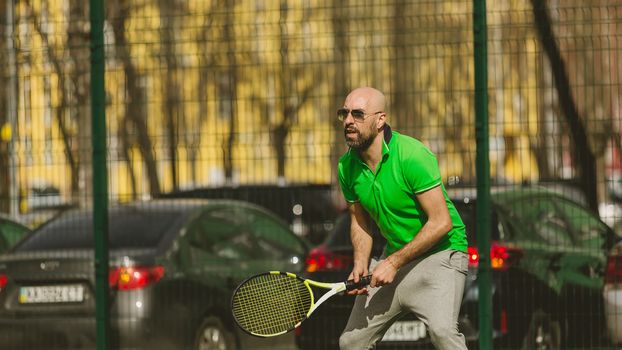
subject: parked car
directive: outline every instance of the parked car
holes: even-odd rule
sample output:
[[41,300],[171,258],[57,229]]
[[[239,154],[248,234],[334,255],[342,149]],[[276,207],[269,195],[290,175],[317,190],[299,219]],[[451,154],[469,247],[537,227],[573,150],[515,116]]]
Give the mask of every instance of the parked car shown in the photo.
[[605,307],[607,331],[610,341],[617,346],[622,345],[622,241],[619,241],[611,250],[608,257],[605,279],[605,284],[603,290],[603,295]]
[[8,250],[12,247],[24,236],[30,231],[30,229],[16,220],[9,217],[3,214],[0,214],[0,254]]
[[[236,349],[243,341],[241,331],[234,325],[229,308],[231,294],[235,286],[249,275],[270,270],[301,271],[308,245],[291,231],[284,222],[265,209],[243,201],[223,200],[170,200],[145,201],[109,208],[109,225],[110,347],[116,349]],[[95,310],[92,211],[72,210],[46,224],[31,233],[8,254],[0,258],[0,343],[3,349],[64,349],[87,346],[95,340]]]
[[159,195],[160,198],[198,198],[231,199],[241,200],[253,203],[266,208],[284,220],[296,234],[315,244],[319,243],[324,240],[333,227],[337,212],[332,196],[334,191],[330,185],[320,184],[244,184],[242,185],[227,185],[215,187],[205,187],[175,191]]
[[[493,335],[496,346],[529,349],[563,348],[570,345],[587,346],[604,343],[604,313],[601,293],[607,252],[612,243],[614,233],[597,216],[581,205],[557,193],[538,188],[497,189],[492,193],[491,218],[491,251],[493,311],[492,317]],[[477,343],[479,327],[477,269],[479,255],[476,247],[475,190],[456,189],[449,192],[467,227],[469,246],[469,271],[459,319],[459,327],[469,343]],[[347,277],[352,267],[352,250],[349,240],[349,215],[344,213],[327,241],[311,250],[306,260],[308,277],[316,280],[339,281]],[[311,318],[304,323],[297,335],[297,341],[302,349],[330,349],[338,347],[338,336],[345,326],[353,300],[349,295],[331,299],[327,305],[322,305]],[[429,338],[423,325],[414,315],[408,315],[393,326],[378,348],[395,348],[430,347]],[[374,254],[381,254],[382,239],[375,239]]]

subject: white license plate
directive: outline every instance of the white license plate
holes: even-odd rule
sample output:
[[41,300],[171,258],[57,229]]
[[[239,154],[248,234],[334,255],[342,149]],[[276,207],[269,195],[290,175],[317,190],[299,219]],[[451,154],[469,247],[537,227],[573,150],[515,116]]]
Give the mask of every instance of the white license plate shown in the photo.
[[387,331],[381,341],[416,341],[425,338],[427,334],[426,328],[423,322],[416,320],[411,321],[398,321],[393,324]]
[[20,304],[39,303],[67,303],[82,302],[84,299],[84,289],[83,285],[75,284],[77,285],[64,285],[42,286],[36,286],[20,287],[19,300]]

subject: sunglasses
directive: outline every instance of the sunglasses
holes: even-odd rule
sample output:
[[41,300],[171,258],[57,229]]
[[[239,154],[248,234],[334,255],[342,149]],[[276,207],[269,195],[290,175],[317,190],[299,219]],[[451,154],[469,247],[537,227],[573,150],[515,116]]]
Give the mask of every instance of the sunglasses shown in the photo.
[[347,118],[348,114],[351,114],[354,120],[358,122],[361,122],[365,120],[367,116],[379,114],[377,113],[382,113],[382,111],[380,111],[373,113],[367,114],[364,110],[360,109],[355,109],[351,110],[346,108],[341,108],[337,110],[337,114],[338,120],[342,122]]

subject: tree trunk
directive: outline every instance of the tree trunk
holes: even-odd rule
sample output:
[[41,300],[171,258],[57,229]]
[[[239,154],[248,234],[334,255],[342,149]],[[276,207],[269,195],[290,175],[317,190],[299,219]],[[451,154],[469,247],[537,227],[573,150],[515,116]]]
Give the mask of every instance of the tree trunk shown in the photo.
[[332,16],[333,38],[335,45],[333,60],[335,67],[332,96],[331,97],[329,114],[335,131],[332,154],[332,168],[337,170],[337,162],[343,152],[345,143],[342,124],[337,120],[336,110],[342,106],[349,88],[348,83],[349,71],[348,73],[349,51],[349,40],[347,40],[347,31],[349,19],[346,6],[342,1],[335,0],[332,5],[333,9]]
[[237,103],[237,95],[236,91],[238,83],[235,49],[235,37],[233,33],[234,20],[233,15],[234,0],[225,0],[226,14],[226,22],[223,29],[223,39],[227,44],[227,50],[228,64],[226,80],[221,88],[221,92],[228,98],[224,99],[229,103],[229,131],[228,136],[223,146],[223,161],[225,180],[230,183],[233,179],[233,149],[235,142],[235,137],[237,129],[236,123]]
[[531,0],[536,27],[540,41],[548,58],[552,70],[560,106],[570,131],[573,141],[572,153],[574,166],[579,168],[579,181],[589,207],[595,212],[598,212],[596,162],[595,157],[590,147],[586,128],[583,123],[573,97],[565,64],[553,32],[550,14],[545,1],[537,0]]
[[178,122],[184,118],[178,114],[183,110],[180,106],[180,89],[175,78],[177,71],[177,62],[173,46],[174,40],[172,33],[176,29],[175,25],[176,11],[178,7],[175,3],[169,0],[159,0],[160,16],[160,43],[162,47],[162,53],[166,63],[163,90],[163,94],[165,98],[163,109],[166,128],[168,152],[173,192],[178,189],[177,149],[178,145]]
[[66,122],[65,115],[67,111],[69,103],[67,95],[67,86],[68,86],[61,62],[61,57],[60,59],[49,43],[49,39],[47,33],[41,29],[41,18],[34,12],[30,0],[26,0],[25,3],[32,18],[32,22],[43,43],[44,47],[48,48],[47,52],[49,60],[58,77],[58,90],[60,98],[59,104],[54,110],[54,115],[59,127],[65,152],[65,156],[70,169],[70,187],[72,202],[78,201],[80,192],[79,185],[79,157],[75,148],[77,146],[72,137]]
[[69,111],[70,118],[76,120],[77,130],[76,151],[77,159],[75,179],[76,183],[71,185],[78,186],[75,190],[72,186],[72,196],[75,202],[80,203],[81,207],[85,206],[86,202],[92,200],[93,191],[92,186],[92,156],[91,133],[90,86],[90,61],[88,9],[87,3],[83,1],[74,1],[69,4],[70,8],[67,44],[73,69],[68,73],[68,77],[71,82],[67,88],[71,90],[70,96],[74,97],[71,105],[65,110]]
[[[123,69],[125,74],[126,84],[127,103],[122,123],[126,123],[133,126],[137,134],[135,139],[138,144],[139,149],[143,158],[149,183],[149,191],[152,196],[158,195],[161,191],[152,144],[149,136],[144,109],[145,105],[144,100],[144,88],[140,85],[138,73],[132,61],[125,32],[125,22],[128,16],[129,10],[129,6],[125,1],[109,2],[110,14],[114,34],[116,54],[123,64]],[[128,158],[128,168],[133,167]],[[122,153],[127,156],[128,148]]]

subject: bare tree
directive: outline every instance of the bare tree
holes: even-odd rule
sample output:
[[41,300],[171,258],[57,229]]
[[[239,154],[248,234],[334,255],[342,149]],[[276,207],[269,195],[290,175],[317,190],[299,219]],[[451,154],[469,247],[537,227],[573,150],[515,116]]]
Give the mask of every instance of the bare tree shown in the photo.
[[[343,1],[338,0],[334,0],[332,4],[333,11],[331,11],[332,16],[331,21],[333,31],[334,49],[333,61],[335,70],[331,93],[330,106],[333,110],[329,111],[330,115],[333,116],[331,124],[336,131],[334,134],[333,146],[331,152],[331,164],[333,169],[337,169],[338,160],[341,155],[345,143],[341,125],[336,118],[336,109],[342,106],[345,96],[348,92],[348,80],[349,44],[349,40],[347,40],[347,32],[349,17],[346,5]],[[334,177],[337,172],[333,172]]]
[[225,16],[225,23],[223,27],[223,40],[226,44],[226,53],[228,64],[225,72],[221,73],[218,80],[218,90],[221,96],[222,101],[221,110],[226,111],[224,116],[229,118],[229,123],[228,136],[222,147],[224,172],[225,178],[227,182],[231,182],[233,178],[233,148],[235,143],[237,128],[236,118],[237,108],[237,90],[238,80],[236,50],[235,44],[233,8],[235,4],[235,0],[220,0],[224,2]]
[[276,155],[277,161],[277,176],[283,180],[285,177],[285,169],[287,156],[286,147],[286,141],[300,109],[306,102],[309,98],[314,86],[311,84],[300,86],[303,81],[302,76],[304,70],[309,68],[295,65],[290,62],[289,41],[290,40],[287,28],[288,22],[288,14],[289,10],[287,1],[282,0],[280,4],[280,15],[279,19],[280,37],[279,53],[280,61],[278,81],[281,98],[280,108],[281,112],[281,119],[275,124],[271,126],[272,145]]
[[178,189],[177,149],[178,145],[178,124],[184,120],[183,111],[181,107],[181,89],[176,78],[178,74],[178,66],[176,54],[174,46],[176,38],[173,34],[177,29],[177,22],[182,9],[184,5],[177,1],[165,0],[159,0],[158,3],[160,12],[160,33],[161,55],[163,56],[165,63],[164,75],[162,87],[165,98],[164,102],[163,111],[165,120],[169,161],[172,182],[172,186],[174,191]]
[[63,64],[64,60],[61,53],[57,53],[54,48],[50,45],[48,34],[42,27],[42,19],[40,15],[34,11],[30,0],[24,0],[27,12],[36,32],[40,36],[47,53],[48,59],[58,77],[58,83],[59,103],[54,110],[54,114],[58,125],[65,151],[65,155],[70,171],[70,188],[73,201],[79,200],[79,159],[77,145],[69,130],[72,119],[71,113],[68,113],[68,108],[71,103],[68,96],[69,83],[67,80]]
[[408,2],[407,0],[396,0],[393,5],[392,32],[392,47],[393,51],[392,76],[392,108],[392,113],[396,121],[404,121],[405,126],[409,119],[416,123],[420,116],[412,115],[408,115],[413,109],[408,107],[413,103],[407,96],[408,86],[413,86],[411,76],[414,74],[404,74],[404,72],[411,72],[414,66],[410,64],[409,53],[412,49],[406,41],[409,36],[405,32],[406,24],[409,19],[404,16]]
[[209,108],[207,96],[208,87],[210,83],[209,76],[214,67],[215,59],[209,48],[208,43],[213,32],[214,14],[215,10],[210,10],[204,18],[202,29],[197,39],[199,48],[200,58],[198,70],[199,74],[197,90],[198,102],[198,114],[196,118],[196,124],[183,128],[188,131],[183,134],[188,149],[187,149],[191,170],[191,178],[194,184],[198,181],[197,174],[197,158],[199,153],[201,138],[200,132],[201,128],[207,121],[208,112]]
[[72,69],[68,71],[68,78],[71,99],[68,111],[71,117],[77,124],[77,143],[78,165],[78,184],[80,188],[76,191],[72,190],[73,198],[83,203],[90,198],[80,194],[93,194],[92,187],[91,119],[90,100],[90,60],[89,37],[90,31],[88,19],[88,7],[86,2],[82,1],[69,2],[69,17],[67,33],[67,46]]
[[572,94],[565,61],[562,56],[551,25],[551,18],[546,1],[536,0],[531,0],[534,18],[538,35],[550,64],[554,79],[560,107],[566,120],[573,141],[572,155],[575,165],[579,171],[579,181],[588,204],[593,211],[598,212],[596,167],[596,160],[589,143],[587,131],[580,115]]
[[[127,162],[132,184],[132,196],[136,197],[136,185],[137,181],[129,154],[130,147],[137,143],[144,162],[149,183],[149,190],[151,195],[158,195],[161,191],[153,148],[146,124],[145,103],[145,93],[144,88],[140,81],[141,77],[132,59],[128,42],[125,31],[126,25],[130,10],[130,5],[127,1],[119,0],[114,0],[107,3],[110,21],[112,25],[115,42],[115,50],[116,56],[122,63],[125,76],[125,85],[126,103],[124,115],[120,122],[119,134],[122,144],[122,155]],[[136,135],[130,135],[130,130],[136,131]]]

